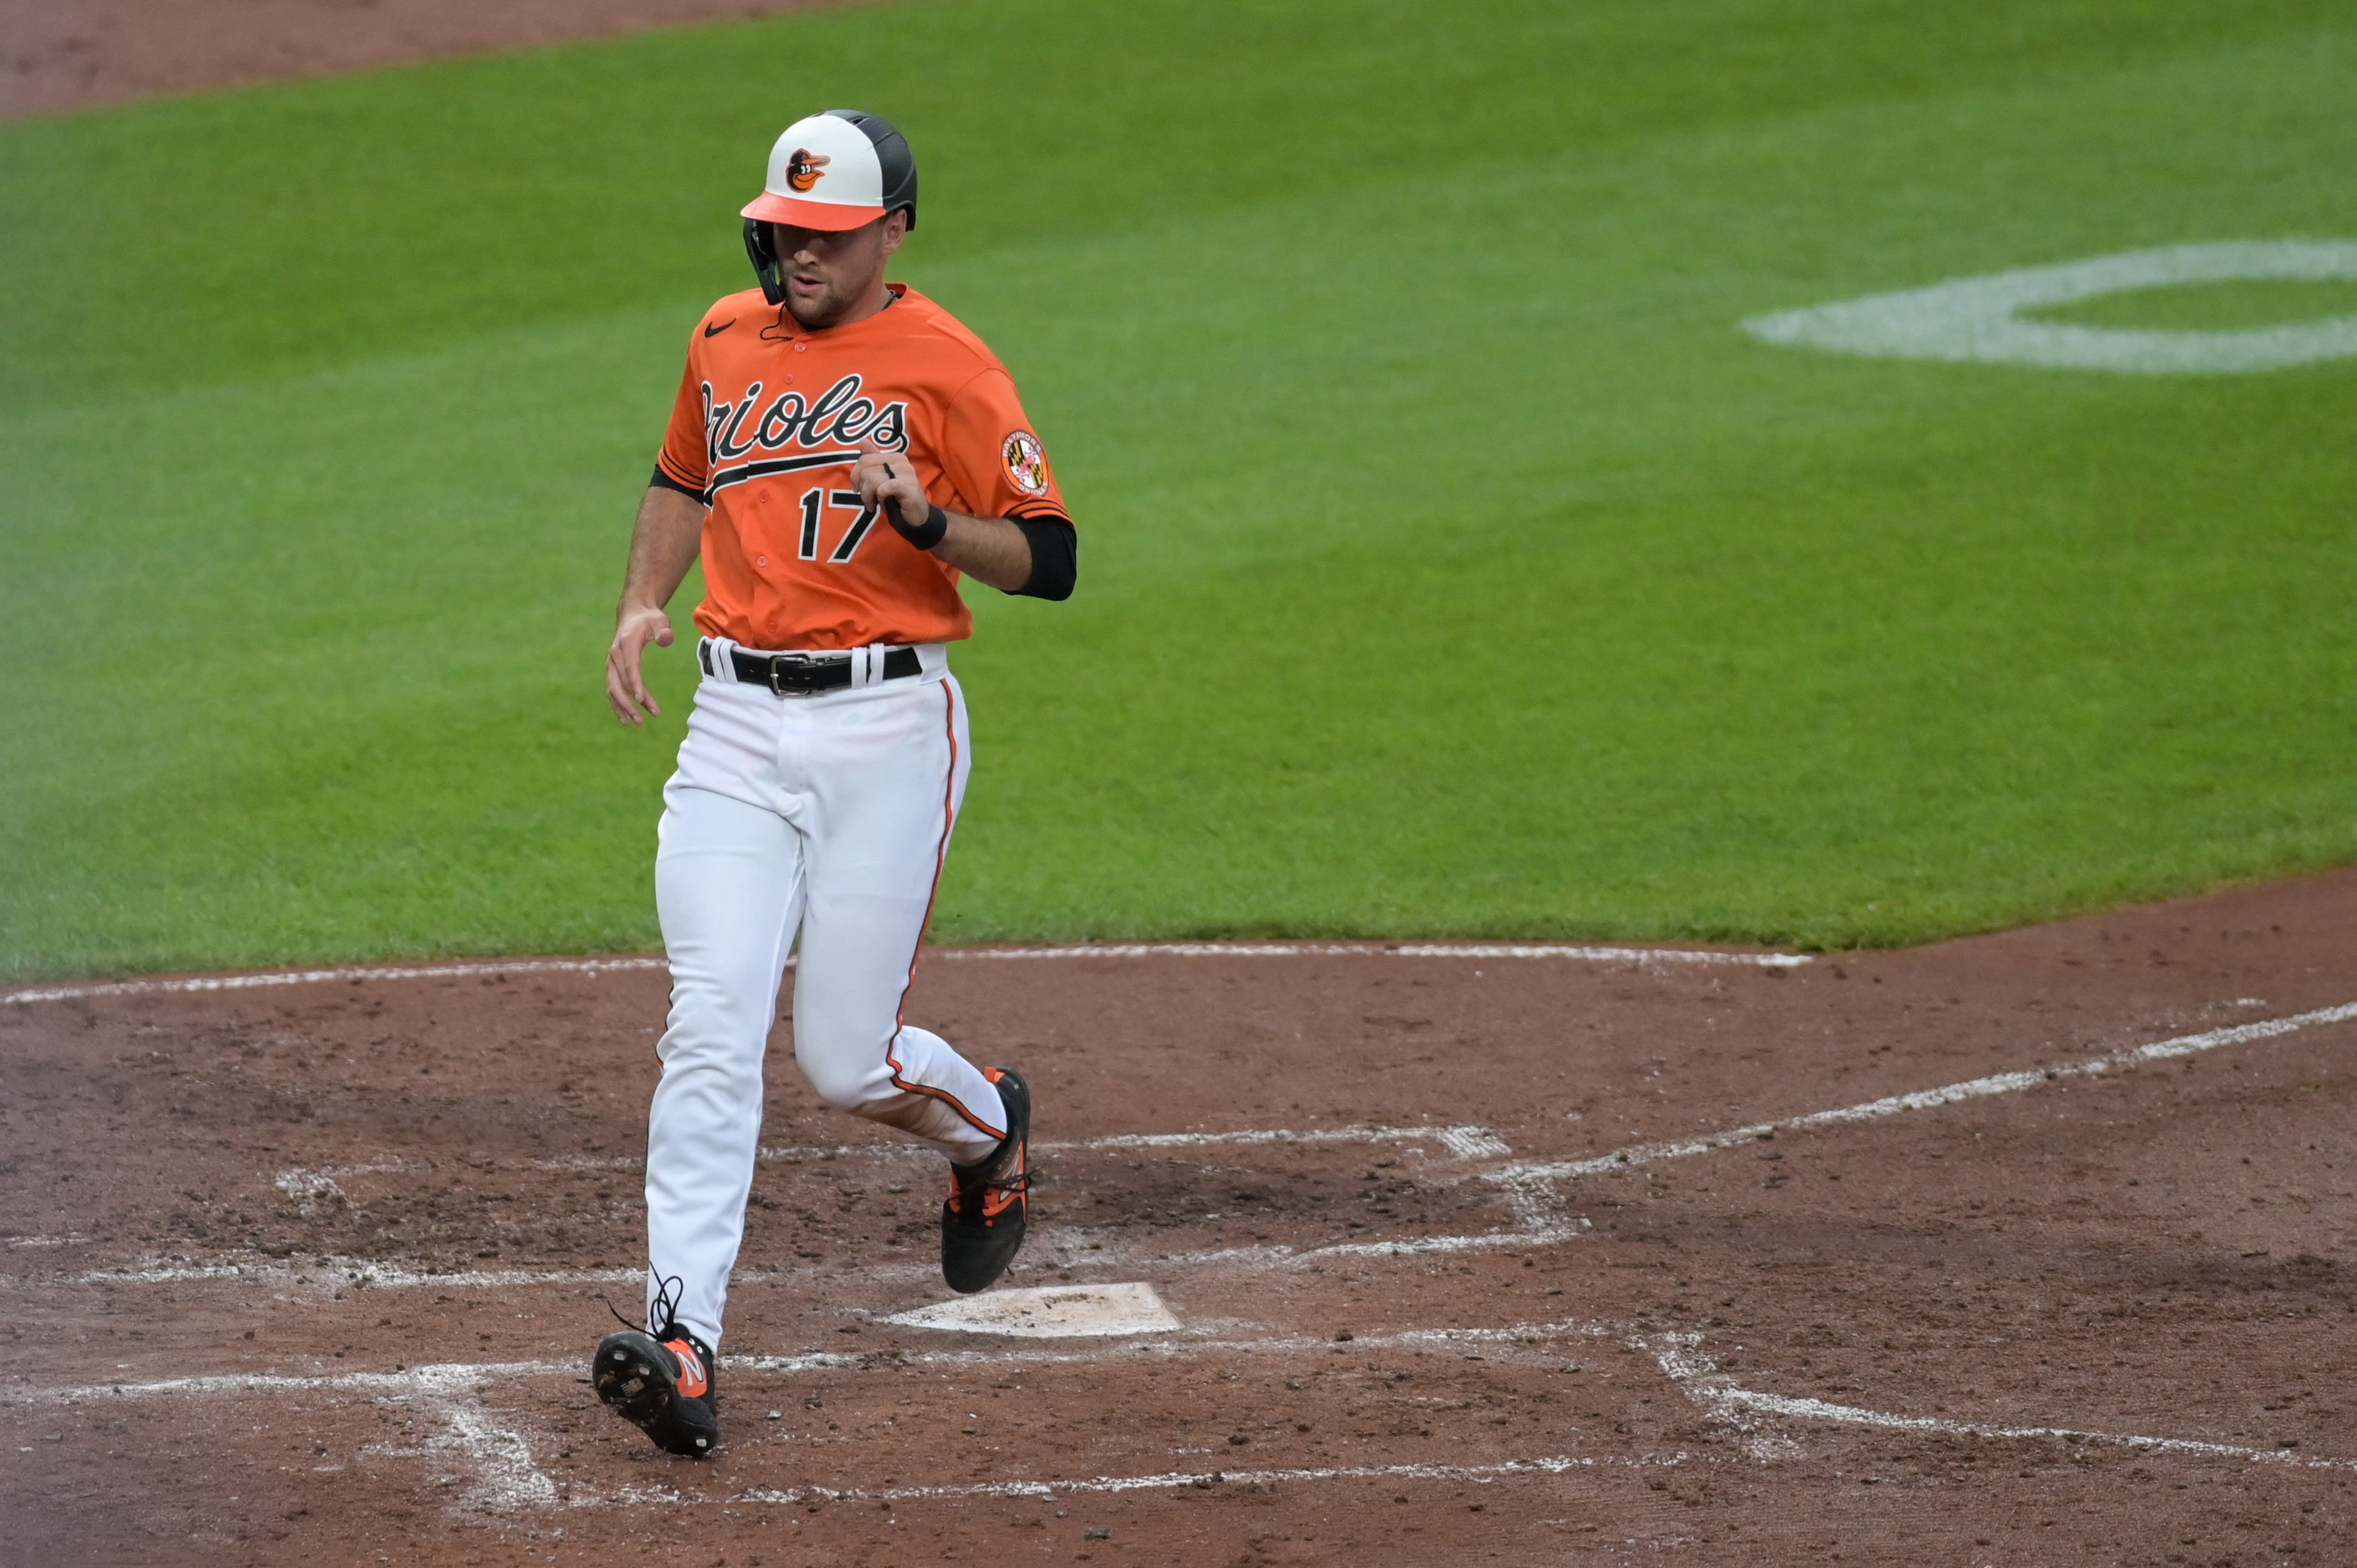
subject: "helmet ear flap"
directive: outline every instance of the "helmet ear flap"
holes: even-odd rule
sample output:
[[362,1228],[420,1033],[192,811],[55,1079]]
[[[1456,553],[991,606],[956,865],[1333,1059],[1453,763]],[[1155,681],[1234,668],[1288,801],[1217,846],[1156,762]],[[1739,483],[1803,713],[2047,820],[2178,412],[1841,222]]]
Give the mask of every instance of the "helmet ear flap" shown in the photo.
[[744,220],[743,229],[746,250],[768,303],[772,306],[783,305],[787,297],[770,225],[763,220],[748,218]]

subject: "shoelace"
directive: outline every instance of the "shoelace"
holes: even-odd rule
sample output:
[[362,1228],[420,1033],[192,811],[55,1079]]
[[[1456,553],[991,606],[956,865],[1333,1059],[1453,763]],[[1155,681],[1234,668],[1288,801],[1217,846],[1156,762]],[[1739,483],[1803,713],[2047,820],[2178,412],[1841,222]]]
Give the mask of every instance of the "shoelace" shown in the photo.
[[656,1293],[643,1324],[625,1316],[607,1300],[609,1313],[628,1329],[642,1329],[661,1343],[685,1335],[675,1316],[683,1297],[683,1278],[676,1275],[668,1278],[658,1277]]
[[[683,1297],[683,1280],[677,1275],[667,1278],[657,1276],[655,1298],[650,1306],[645,1332],[668,1349],[683,1346],[696,1359],[704,1385],[708,1391],[715,1370],[715,1358],[705,1353],[686,1329],[678,1323],[676,1312]],[[607,1300],[609,1312],[627,1328],[638,1329],[640,1325],[624,1316]]]
[[1026,1169],[1008,1177],[975,1180],[970,1187],[952,1166],[952,1196],[960,1221],[969,1225],[982,1222],[985,1218],[984,1208],[992,1192],[1005,1193],[1009,1198],[1027,1194],[1032,1182],[1032,1173]]

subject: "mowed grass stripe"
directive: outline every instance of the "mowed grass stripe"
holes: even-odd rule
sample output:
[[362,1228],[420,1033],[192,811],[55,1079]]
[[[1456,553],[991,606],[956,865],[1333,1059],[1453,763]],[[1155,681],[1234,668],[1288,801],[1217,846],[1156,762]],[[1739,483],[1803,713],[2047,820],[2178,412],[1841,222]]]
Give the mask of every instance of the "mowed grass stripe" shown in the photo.
[[0,125],[0,410],[318,365],[537,322],[593,319],[634,305],[703,298],[741,266],[733,215],[783,118],[809,102],[887,104],[923,152],[926,255],[977,256],[1028,241],[1133,232],[1142,224],[1348,188],[1398,188],[1425,169],[1496,169],[1534,158],[1591,157],[1713,126],[1743,131],[1834,103],[1909,102],[2029,79],[2109,70],[2279,37],[2308,38],[2346,14],[2313,0],[2254,0],[2231,9],[2171,0],[2126,15],[2107,0],[2021,0],[1928,8],[1901,0],[1686,0],[1565,5],[1547,0],[1488,0],[1445,9],[1398,0],[1094,5],[1082,0],[920,0],[490,56]]
[[[1750,98],[1708,91],[1631,7],[1544,72],[1492,62],[1538,130],[1425,185],[1383,160],[1431,136],[1368,118],[1349,157],[1281,189],[1241,173],[1223,195],[1179,145],[1115,208],[1041,182],[1017,231],[977,211],[980,144],[946,127],[919,143],[932,199],[903,273],[968,317],[1014,364],[1085,525],[1083,593],[1060,607],[976,596],[983,636],[961,652],[982,758],[936,929],[961,940],[1266,933],[1906,940],[2345,858],[2352,852],[2346,707],[2357,644],[2346,624],[2349,367],[2186,382],[1834,359],[1759,346],[1735,330],[1744,315],[1965,273],[2192,238],[2352,233],[2350,32],[2311,27],[2242,43],[2125,29],[2108,66],[2078,34],[1892,70],[1886,33],[1847,48],[1841,13],[1690,7],[1759,55]],[[452,281],[400,352],[360,328],[330,367],[262,341],[240,375],[157,354],[153,386],[0,424],[24,511],[0,540],[0,593],[23,635],[0,658],[25,714],[0,797],[0,949],[11,974],[650,944],[651,813],[687,687],[677,652],[658,667],[671,717],[653,734],[617,734],[595,685],[623,537],[695,309],[737,282],[726,192],[700,230],[674,224],[643,303],[567,296],[488,328]],[[283,91],[454,97],[604,70],[619,49],[655,74],[702,35],[662,38]],[[1071,138],[1145,149],[1187,122],[1076,91],[1061,102]],[[1685,112],[1598,130],[1556,99],[1630,91],[1622,79],[1659,81]],[[1336,50],[1371,81],[1419,71],[1405,23]],[[1103,42],[1189,70],[1193,25],[1148,21]],[[1459,50],[1531,50],[1534,14],[1505,8]],[[1275,44],[1222,64],[1246,97],[1289,69]],[[803,26],[909,27],[919,7],[764,25],[790,43]],[[758,169],[759,129],[695,157]],[[1266,134],[1321,146],[1307,107]],[[452,177],[461,227],[486,188]],[[643,174],[622,166],[608,197],[623,211]]]

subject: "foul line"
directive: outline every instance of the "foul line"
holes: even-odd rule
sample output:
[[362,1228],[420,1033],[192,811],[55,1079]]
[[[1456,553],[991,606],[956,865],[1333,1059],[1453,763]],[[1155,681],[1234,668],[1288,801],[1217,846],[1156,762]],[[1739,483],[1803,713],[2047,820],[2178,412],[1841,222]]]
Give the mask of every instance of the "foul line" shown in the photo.
[[1909,1112],[2033,1089],[2061,1079],[2099,1076],[2149,1062],[2188,1056],[2357,1018],[2357,1002],[2277,1018],[2190,1035],[2041,1069],[2001,1073],[1925,1090],[1888,1097],[1851,1106],[1749,1125],[1690,1141],[1637,1144],[1606,1155],[1571,1162],[1519,1164],[1489,1173],[1487,1179],[1514,1187],[1587,1176],[1738,1147],[1783,1133],[1870,1121]]
[[2004,1440],[2053,1440],[2125,1447],[2136,1452],[2228,1458],[2321,1469],[2357,1470],[2357,1460],[2304,1456],[2287,1449],[2261,1449],[2201,1441],[2053,1427],[2015,1427],[1900,1414],[1837,1404],[1812,1398],[1774,1395],[1730,1386],[1695,1391],[1695,1399],[1706,1405],[1727,1405],[1800,1420]]
[[2302,1456],[2287,1448],[2259,1448],[2205,1441],[2047,1426],[2013,1426],[1883,1412],[1811,1398],[1771,1394],[1747,1389],[1718,1377],[1716,1365],[1699,1351],[1700,1336],[1690,1332],[1662,1335],[1657,1344],[1639,1335],[1629,1343],[1653,1357],[1665,1375],[1697,1404],[1743,1434],[1756,1457],[1775,1459],[1792,1452],[1790,1442],[1758,1433],[1755,1413],[1791,1420],[2009,1441],[2056,1441],[2121,1447],[2136,1452],[2229,1459],[2316,1469],[2357,1470],[2357,1459]]
[[[1770,969],[1792,969],[1813,961],[1808,955],[1554,944],[1331,943],[1193,943],[1089,944],[1056,947],[928,950],[926,958],[946,961],[1084,959],[1088,958],[1356,956],[1478,959],[1561,959],[1636,964],[1727,964]],[[189,993],[345,982],[544,973],[599,974],[668,969],[667,960],[656,956],[580,960],[505,961],[402,967],[353,967],[35,988],[0,993],[0,1003],[16,1004],[148,994]]]

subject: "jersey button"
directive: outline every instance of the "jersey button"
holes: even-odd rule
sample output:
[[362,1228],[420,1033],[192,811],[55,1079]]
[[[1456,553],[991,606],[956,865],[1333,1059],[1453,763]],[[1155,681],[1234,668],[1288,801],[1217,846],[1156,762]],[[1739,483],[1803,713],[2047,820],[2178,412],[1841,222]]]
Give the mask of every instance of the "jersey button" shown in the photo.
[[797,340],[794,345],[794,351],[801,352],[806,351],[806,345]]
[[765,555],[761,555],[757,558],[757,565],[765,568],[770,564],[769,558]]

